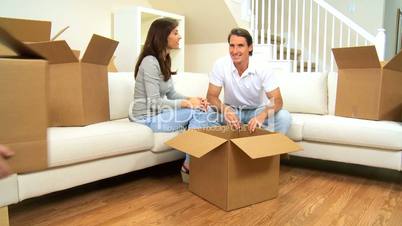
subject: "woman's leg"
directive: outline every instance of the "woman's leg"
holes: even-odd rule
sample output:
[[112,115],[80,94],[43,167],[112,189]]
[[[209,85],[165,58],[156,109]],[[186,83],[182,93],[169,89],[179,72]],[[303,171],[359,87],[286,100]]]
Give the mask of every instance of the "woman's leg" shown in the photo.
[[[198,128],[207,127],[208,125],[206,118],[207,113],[194,109],[179,109],[175,110],[168,110],[164,111],[157,115],[146,119],[144,124],[148,126],[155,132],[171,132],[176,131],[183,130],[187,128]],[[181,170],[183,179],[184,182],[188,182],[189,174],[189,166],[190,158],[188,154],[187,154]]]
[[190,120],[192,118],[192,114],[191,109],[178,109],[176,110],[167,110],[163,111],[157,115],[150,117],[147,118],[145,123],[144,124],[148,126],[155,132],[171,132],[183,130],[187,128]]

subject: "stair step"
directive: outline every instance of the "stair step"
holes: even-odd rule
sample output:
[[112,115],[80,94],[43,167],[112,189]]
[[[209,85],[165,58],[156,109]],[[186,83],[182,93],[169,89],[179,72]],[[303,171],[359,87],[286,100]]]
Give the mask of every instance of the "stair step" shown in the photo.
[[[294,55],[296,51],[294,48],[291,48],[290,51],[290,59],[292,60],[294,59]],[[283,53],[284,58],[288,57],[287,56],[288,49],[286,48],[284,48]],[[277,50],[277,56],[279,59],[280,53],[280,47],[278,47]],[[301,50],[298,49],[297,52],[297,56],[298,58],[301,54]]]
[[[308,63],[306,62],[304,62],[303,69],[304,72],[306,72],[308,68]],[[314,62],[312,62],[311,65],[311,71],[314,71],[316,67],[316,63]],[[300,67],[301,65],[299,60],[297,63],[297,72],[298,72],[302,71],[299,69],[302,67]]]
[[[281,36],[276,36],[276,44],[278,45],[282,43],[286,43],[286,39],[284,38],[279,37]],[[270,44],[274,44],[275,38],[275,36],[273,35],[271,35],[270,40]],[[264,39],[264,43],[268,43],[268,37],[265,36]],[[261,36],[259,33],[258,40],[261,40]]]

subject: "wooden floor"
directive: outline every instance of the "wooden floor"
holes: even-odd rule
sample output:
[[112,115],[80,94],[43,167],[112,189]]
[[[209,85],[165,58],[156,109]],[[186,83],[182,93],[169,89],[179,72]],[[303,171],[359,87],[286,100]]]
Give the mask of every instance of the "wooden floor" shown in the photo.
[[189,192],[186,185],[182,183],[177,170],[180,163],[176,162],[98,182],[38,198],[27,200],[9,207],[10,226],[45,225],[120,225],[276,225],[392,225],[402,225],[402,174],[398,172],[377,172],[369,168],[360,169],[360,174],[357,167],[342,166],[317,167],[312,163],[307,163],[309,169],[298,162],[295,164],[291,161],[281,165],[280,190],[278,198],[230,212],[223,211]]

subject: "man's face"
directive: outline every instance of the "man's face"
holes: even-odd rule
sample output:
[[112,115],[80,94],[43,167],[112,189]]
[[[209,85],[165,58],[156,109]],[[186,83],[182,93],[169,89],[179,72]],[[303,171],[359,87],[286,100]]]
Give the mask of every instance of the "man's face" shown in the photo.
[[233,35],[231,35],[229,41],[229,50],[231,58],[234,64],[242,63],[243,62],[248,60],[249,56],[249,52],[252,51],[252,45],[248,46],[246,39],[244,37]]

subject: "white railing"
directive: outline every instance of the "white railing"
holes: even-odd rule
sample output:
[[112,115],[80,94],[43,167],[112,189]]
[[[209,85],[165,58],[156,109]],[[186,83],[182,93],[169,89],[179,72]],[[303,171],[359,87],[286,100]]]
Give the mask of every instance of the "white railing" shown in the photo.
[[[332,71],[336,70],[334,60],[331,49],[337,47],[346,47],[366,45],[375,45],[380,60],[384,60],[385,42],[385,29],[378,29],[378,34],[374,36],[361,27],[323,0],[251,0],[251,14],[250,23],[255,45],[261,45],[272,47],[272,59],[284,61],[287,60],[293,63],[293,71]],[[291,49],[295,53],[291,57]]]

